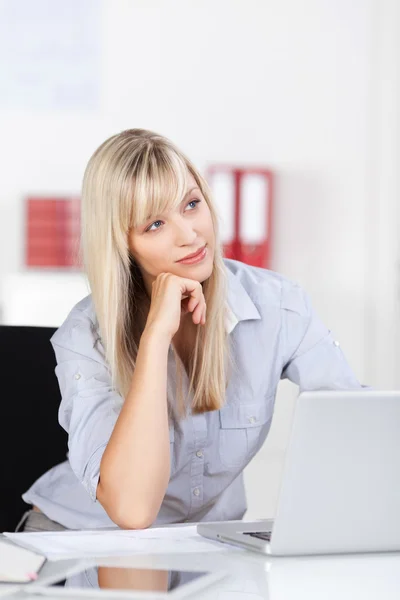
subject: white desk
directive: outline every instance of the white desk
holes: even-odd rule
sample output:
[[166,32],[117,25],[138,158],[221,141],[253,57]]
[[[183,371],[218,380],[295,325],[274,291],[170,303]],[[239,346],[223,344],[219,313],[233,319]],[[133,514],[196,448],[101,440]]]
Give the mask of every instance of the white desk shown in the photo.
[[[104,559],[99,559],[99,564],[113,566],[164,568],[176,570],[182,569],[211,570],[224,570],[230,574],[227,578],[195,596],[191,596],[191,600],[257,600],[261,599],[282,600],[398,600],[400,596],[400,553],[288,558],[268,558],[262,555],[246,551],[229,552],[229,546],[222,553],[210,553],[140,556]],[[75,561],[52,562],[46,564],[46,573],[61,572],[64,567],[76,563]],[[28,599],[30,595],[18,592],[6,597],[15,600]],[[103,597],[107,598],[107,591]]]

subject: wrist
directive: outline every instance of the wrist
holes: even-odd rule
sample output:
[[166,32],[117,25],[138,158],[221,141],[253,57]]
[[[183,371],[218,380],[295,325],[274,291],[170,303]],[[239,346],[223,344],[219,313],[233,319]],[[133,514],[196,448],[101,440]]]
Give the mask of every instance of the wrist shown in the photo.
[[150,325],[145,327],[145,328],[140,339],[140,345],[145,344],[153,344],[169,346],[172,340],[172,336],[160,330],[160,328],[155,325]]

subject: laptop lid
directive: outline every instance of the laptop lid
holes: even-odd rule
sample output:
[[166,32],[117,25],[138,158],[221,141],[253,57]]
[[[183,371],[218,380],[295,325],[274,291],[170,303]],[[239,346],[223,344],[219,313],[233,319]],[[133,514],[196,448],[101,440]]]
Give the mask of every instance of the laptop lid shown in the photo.
[[332,391],[304,392],[298,397],[294,415],[271,542],[271,554],[301,554],[347,552],[399,551],[400,544],[400,392],[360,391]]

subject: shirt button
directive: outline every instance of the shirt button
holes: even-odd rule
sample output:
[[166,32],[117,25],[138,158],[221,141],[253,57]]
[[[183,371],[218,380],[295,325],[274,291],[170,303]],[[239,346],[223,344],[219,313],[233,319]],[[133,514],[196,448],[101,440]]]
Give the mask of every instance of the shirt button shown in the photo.
[[194,495],[198,497],[200,494],[200,489],[198,488],[194,488],[193,493]]
[[203,452],[200,450],[199,449],[196,453],[196,455],[198,458],[202,458],[203,456]]
[[81,376],[78,372],[76,375],[75,373],[75,379],[78,380],[82,377]]
[[339,341],[335,340],[333,343],[336,347],[340,347],[340,345]]
[[252,424],[256,423],[257,422],[257,418],[254,416],[250,416],[249,418],[248,416],[248,421]]

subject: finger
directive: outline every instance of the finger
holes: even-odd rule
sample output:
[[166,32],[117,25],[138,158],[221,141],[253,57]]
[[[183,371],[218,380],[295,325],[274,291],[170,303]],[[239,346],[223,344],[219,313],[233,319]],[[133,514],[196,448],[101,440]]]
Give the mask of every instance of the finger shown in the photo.
[[188,305],[190,298],[185,298],[185,299],[181,301],[181,304],[182,310],[184,313],[188,313],[189,311]]
[[188,312],[194,312],[195,308],[198,306],[199,302],[197,298],[191,298],[188,302],[187,309],[188,307]]
[[188,302],[188,309],[190,312],[194,311],[194,310],[198,305],[202,303],[201,301],[202,299],[202,294],[200,291],[199,294],[194,294],[190,299]]
[[199,325],[202,319],[204,305],[201,303],[200,302],[193,312],[193,314],[192,318],[194,323]]
[[182,296],[199,296],[202,292],[202,288],[201,284],[197,281],[189,279],[183,278],[179,278],[179,282],[181,287],[181,292]]
[[196,313],[196,319],[198,324],[203,324],[204,326],[206,319],[206,304],[203,298],[194,312]]

